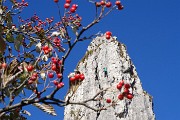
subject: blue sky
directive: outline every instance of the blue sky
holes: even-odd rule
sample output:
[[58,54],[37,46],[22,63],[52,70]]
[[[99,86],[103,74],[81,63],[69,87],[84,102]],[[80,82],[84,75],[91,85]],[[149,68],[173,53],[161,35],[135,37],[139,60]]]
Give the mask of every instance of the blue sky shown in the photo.
[[[179,88],[180,81],[179,77],[180,67],[180,54],[179,56],[180,49],[179,44],[180,46],[180,6],[180,1],[178,0],[121,0],[125,8],[123,11],[113,11],[109,16],[104,19],[98,24],[88,31],[87,30],[86,35],[94,34],[100,31],[103,33],[107,31],[107,30],[112,31],[113,35],[117,36],[120,42],[122,42],[127,46],[129,54],[132,60],[136,67],[137,71],[142,83],[144,89],[153,96],[154,106],[154,110],[157,120],[178,120],[180,112],[179,110],[180,106],[179,99],[180,99]],[[54,16],[57,21],[58,19],[58,13],[56,4],[51,0],[26,0],[29,2],[29,6],[22,14],[23,17],[27,17],[32,16],[35,11],[43,20],[44,18]],[[83,56],[90,41],[77,44],[77,45],[70,55],[71,55],[67,61],[65,69],[66,75],[75,68],[76,64]],[[78,3],[79,7],[77,13],[83,17],[83,25],[87,25],[94,17],[94,9],[93,5],[87,2],[87,0],[73,0],[74,3]],[[57,117],[52,117],[33,107],[27,108],[32,113],[32,117],[28,118],[30,120],[46,120],[50,119],[57,120],[63,120],[63,108],[56,108],[58,115]],[[57,94],[63,98],[63,96],[66,92],[67,87]],[[116,0],[110,0],[114,2]]]

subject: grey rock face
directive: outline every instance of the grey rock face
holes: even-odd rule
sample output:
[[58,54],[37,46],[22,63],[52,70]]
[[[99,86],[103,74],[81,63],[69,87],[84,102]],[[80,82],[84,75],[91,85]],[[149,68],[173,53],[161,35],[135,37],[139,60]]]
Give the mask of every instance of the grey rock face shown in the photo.
[[[98,101],[93,101],[87,102],[87,105],[96,109],[93,110],[82,105],[76,105],[72,104],[65,107],[64,116],[64,120],[154,120],[155,116],[153,112],[153,108],[152,97],[146,92],[142,88],[142,86],[137,74],[135,67],[132,63],[130,58],[127,53],[125,45],[122,44],[113,38],[107,40],[103,35],[94,39],[88,47],[87,51],[84,57],[77,66],[77,70],[81,71],[85,76],[85,80],[75,85],[71,85],[70,90],[66,97],[67,100],[70,96],[70,101],[77,102],[84,101],[90,99],[96,95],[100,91],[109,88],[108,90],[103,92],[96,97]],[[125,98],[119,101],[118,96],[124,90],[118,90],[116,87],[121,80],[124,80],[125,83],[131,84],[130,91],[134,96],[132,100]],[[102,108],[107,108],[107,110],[103,110],[99,112],[95,111],[97,109],[101,109]],[[112,103],[107,103],[106,101],[107,97],[111,99]],[[107,68],[107,77],[105,74],[103,68]]]

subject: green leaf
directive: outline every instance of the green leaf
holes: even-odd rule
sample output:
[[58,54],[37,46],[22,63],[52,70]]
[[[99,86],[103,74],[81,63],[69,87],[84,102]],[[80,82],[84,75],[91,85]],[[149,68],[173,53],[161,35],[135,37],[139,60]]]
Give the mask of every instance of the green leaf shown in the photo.
[[6,18],[6,20],[8,28],[10,28],[11,30],[12,25],[12,21],[13,21],[12,17],[10,13],[7,13]]
[[14,40],[14,46],[17,51],[19,51],[20,47],[22,43],[23,37],[24,39],[23,35],[19,34],[16,38],[16,40]]
[[0,55],[1,57],[4,52],[6,48],[6,44],[2,36],[0,34]]
[[21,74],[19,78],[21,83],[25,80],[27,79],[28,75],[26,73],[22,73],[24,74]]
[[7,41],[12,43],[13,41],[14,43],[14,38],[11,33],[7,33],[6,38]]
[[18,40],[22,41],[24,37],[22,34],[20,34],[15,38]]

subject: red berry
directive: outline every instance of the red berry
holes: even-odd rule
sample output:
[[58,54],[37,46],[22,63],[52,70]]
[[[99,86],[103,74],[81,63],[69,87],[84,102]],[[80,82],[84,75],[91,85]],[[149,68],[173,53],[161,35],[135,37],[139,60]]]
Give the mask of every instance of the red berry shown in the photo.
[[55,45],[58,47],[62,46],[58,43]]
[[24,6],[28,6],[28,3],[25,3]]
[[28,80],[28,84],[32,84],[34,82],[32,80]]
[[44,50],[44,51],[49,49],[50,48],[46,45],[41,48]]
[[44,50],[44,53],[47,54],[49,53],[49,50]]
[[100,7],[101,5],[101,3],[100,2],[96,2],[96,7]]
[[106,39],[110,39],[112,37],[110,35],[106,35]]
[[57,86],[58,90],[59,89],[62,87],[59,83]]
[[117,86],[117,90],[118,88],[120,90],[122,87],[121,83],[120,85],[119,83]]
[[80,74],[75,74],[74,76],[77,81],[80,77]]
[[56,69],[56,65],[52,65],[51,69],[55,71]]
[[28,65],[27,68],[28,71],[32,71],[34,67],[32,65]]
[[130,84],[125,84],[124,87],[128,89],[130,88]]
[[51,71],[48,75],[49,78],[53,78],[54,76],[54,75]]
[[58,83],[61,85],[62,88],[64,85],[64,83],[62,82]]
[[72,78],[71,76],[69,80],[71,81],[69,82],[74,82],[76,80],[74,76]]
[[112,34],[109,30],[108,32],[107,30],[106,35],[112,36]]
[[124,81],[122,80],[118,83],[123,86],[124,85]]
[[80,74],[80,75],[79,79],[82,80],[86,79],[85,78],[84,74]]
[[74,7],[76,10],[78,6],[77,4],[73,4],[72,7]]
[[124,96],[125,95],[121,94],[119,96],[118,94],[118,99],[121,100],[123,100]]
[[7,64],[6,63],[2,63],[2,67],[4,70],[7,66]]
[[64,83],[62,82],[58,84],[57,87],[59,89],[63,87],[64,85]]
[[105,5],[105,1],[104,0],[100,0],[102,1],[100,2],[102,6]]
[[120,1],[116,1],[115,3],[117,6],[121,5],[121,2]]
[[58,61],[56,57],[52,57],[51,60],[53,63],[57,63],[57,61]]
[[123,93],[126,94],[130,93],[129,92],[129,89],[125,88],[127,89],[124,89]]
[[133,97],[134,96],[130,93],[125,96],[129,99],[132,99]]
[[58,86],[56,85],[58,85],[58,81],[55,80],[53,81],[54,85]]
[[30,79],[30,80],[35,81],[37,78],[38,77],[32,76]]
[[38,76],[39,75],[35,72],[31,75],[34,76],[37,78]]
[[62,64],[62,60],[58,60],[58,64],[61,65]]
[[58,66],[57,64],[56,69],[57,67],[56,71],[58,71],[60,68],[59,64]]
[[76,10],[76,8],[75,7],[71,7],[70,12],[74,13]]
[[60,73],[58,73],[57,76],[58,78],[62,78],[62,74]]
[[58,0],[54,0],[55,3],[56,1],[56,3],[60,1]]
[[69,3],[65,3],[64,6],[64,8],[68,9],[70,6],[70,4]]
[[109,98],[107,99],[106,100],[107,103],[111,103],[111,99]]
[[118,8],[118,10],[122,10],[124,7],[121,5],[119,5]]
[[106,5],[107,9],[108,8],[112,6],[112,3],[111,2],[107,2]]
[[48,51],[51,52],[52,50],[52,48],[48,48]]
[[71,0],[65,0],[67,1],[65,2],[70,4],[71,2]]

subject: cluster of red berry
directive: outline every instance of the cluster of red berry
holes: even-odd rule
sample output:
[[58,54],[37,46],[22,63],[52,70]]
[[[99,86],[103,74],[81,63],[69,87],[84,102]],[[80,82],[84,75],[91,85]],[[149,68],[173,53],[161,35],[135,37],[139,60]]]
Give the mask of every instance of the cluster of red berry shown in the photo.
[[67,22],[72,23],[77,26],[80,27],[81,25],[81,23],[80,23],[82,19],[82,17],[77,14],[73,16],[72,16],[71,12],[67,13],[70,15],[68,17],[64,16],[63,18],[63,22]]
[[23,7],[27,7],[28,6],[28,2],[25,2],[25,0],[22,0],[22,2],[18,2],[15,0],[13,1],[18,4],[16,5],[20,8]]
[[49,54],[52,50],[52,48],[51,48],[47,45],[46,45],[42,47],[42,49],[44,53],[45,54]]
[[64,85],[64,83],[63,82],[59,82],[56,80],[53,81],[53,82],[55,86],[59,89],[63,87]]
[[[98,7],[103,6],[107,6],[105,7],[110,8],[112,5],[113,4],[109,1],[106,2],[105,0],[101,0],[100,2],[96,2],[96,6]],[[118,9],[118,10],[122,10],[123,8],[122,4],[121,4],[120,0],[116,0],[115,4],[117,5]]]
[[37,18],[38,22],[37,26],[39,27],[43,27],[43,25],[46,26],[47,22],[49,24],[53,22],[54,20],[54,18],[53,17],[49,18],[45,18],[47,19],[45,21],[39,20],[38,16]]
[[57,37],[56,36],[53,40],[54,46],[58,48],[63,46],[60,44],[61,40]]
[[[61,66],[62,62],[62,61],[54,57],[52,57],[51,60],[52,64],[51,69],[56,72],[57,78],[62,78],[62,75],[59,70]],[[54,73],[53,72],[49,72],[48,75],[49,78],[53,78],[54,77]],[[59,86],[63,86],[62,85],[62,82],[61,85],[58,83],[57,81],[56,85],[54,80],[54,84],[59,88],[61,87]]]
[[[124,98],[125,97],[130,100],[134,97],[133,96],[130,92],[129,90],[130,88],[130,84],[126,83],[126,85],[122,79],[117,86],[117,88],[120,92],[122,88],[124,88],[123,91],[123,93],[119,94],[118,97],[119,100],[123,100]],[[107,103],[111,103],[111,99],[109,98],[107,98],[106,101]]]
[[[62,64],[62,61],[55,57],[52,57],[51,60],[52,64],[51,69],[56,72],[57,76],[57,78],[62,78],[62,75],[59,70]],[[59,83],[57,80],[54,80],[53,82],[55,86],[59,89],[63,87],[64,85],[64,83],[62,82]],[[48,75],[49,78],[53,78],[54,76],[54,75],[51,71]]]
[[110,40],[109,39],[111,38],[112,34],[110,31],[108,31],[104,34],[106,34],[106,39]]
[[117,5],[118,9],[118,10],[122,10],[124,8],[120,1],[118,0],[114,3]]
[[[72,0],[65,0],[64,8],[67,9],[70,8],[70,11],[72,13],[76,12],[76,10],[78,6],[77,4],[73,4],[71,8],[70,7],[70,3],[71,5]],[[55,3],[58,3],[60,1],[58,0],[54,0]]]
[[75,73],[75,75],[70,77],[69,79],[71,83],[74,83],[76,81],[80,81],[78,80],[82,81],[86,78],[85,77],[83,73]]
[[[33,72],[29,80],[28,79],[28,84],[31,84],[36,81],[36,80],[38,76],[39,75],[35,72]],[[26,68],[28,72],[32,72],[34,68],[34,66],[30,64],[27,66],[26,67]]]
[[70,3],[71,5],[72,0],[65,0],[64,8],[67,9],[70,8],[70,11],[71,13],[75,13],[77,9],[78,5],[77,4],[73,4],[71,8],[70,7]]
[[123,91],[123,93],[119,94],[118,97],[119,100],[123,100],[124,98],[125,96],[126,98],[131,100],[133,97],[134,96],[130,93],[129,88],[130,90],[130,84],[126,83],[125,85],[123,80],[121,80],[117,86],[117,89],[121,91],[122,88],[124,88]]
[[106,6],[108,8],[112,6],[112,3],[110,1],[106,2],[104,1],[106,0],[101,0],[100,2],[96,2],[96,6],[98,7],[102,6]]
[[[58,78],[62,78],[62,74],[60,72],[60,68],[62,64],[62,61],[59,59],[55,57],[53,57],[51,58],[52,66],[51,64],[51,69],[56,72]],[[52,77],[51,76],[51,78],[52,78]]]
[[53,22],[54,21],[54,17],[50,17],[52,18],[46,18],[46,20],[49,24]]
[[[53,17],[49,18],[45,18],[47,19],[45,21],[41,20],[40,19],[35,13],[32,17],[25,20],[23,19],[19,16],[18,18],[20,22],[24,22],[27,23],[23,25],[27,26],[23,28],[30,30],[28,31],[33,31],[40,32],[41,29],[47,25],[52,23],[54,20],[54,18]],[[31,25],[35,22],[39,23],[37,25],[33,27],[33,25]]]
[[37,80],[38,74],[35,72],[33,72],[29,80],[28,79],[28,84],[31,84]]

